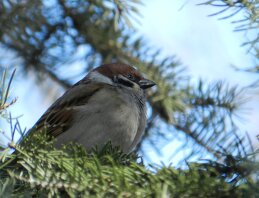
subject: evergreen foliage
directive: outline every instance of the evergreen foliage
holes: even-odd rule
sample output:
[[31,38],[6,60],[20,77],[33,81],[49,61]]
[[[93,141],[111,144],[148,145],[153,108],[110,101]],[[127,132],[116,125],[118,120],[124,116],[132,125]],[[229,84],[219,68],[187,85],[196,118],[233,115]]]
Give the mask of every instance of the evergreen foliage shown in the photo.
[[9,155],[4,150],[0,157],[1,162],[0,171],[1,182],[0,183],[0,194],[4,197],[259,197],[259,191],[258,187],[259,181],[254,179],[259,172],[259,164],[251,161],[250,159],[239,159],[232,156],[226,156],[225,163],[220,163],[211,161],[200,163],[191,163],[184,169],[169,167],[158,167],[154,166],[146,167],[141,163],[141,158],[133,154],[124,154],[117,148],[113,148],[109,143],[101,150],[96,150],[90,154],[85,152],[84,148],[79,145],[67,145],[61,149],[56,149],[53,145],[53,141],[47,141],[47,137],[41,134],[29,138],[26,143],[27,146],[22,147],[11,144],[9,149],[14,147],[16,150],[15,154]]
[[[8,147],[0,145],[0,197],[259,197],[259,165],[256,160],[258,152],[253,150],[249,138],[238,130],[233,117],[237,114],[238,110],[245,101],[245,89],[229,86],[224,82],[207,83],[201,80],[196,86],[190,83],[190,77],[175,56],[169,57],[162,57],[159,50],[151,48],[143,38],[137,37],[131,20],[139,14],[137,8],[139,1],[80,0],[32,1],[26,0],[20,1],[1,0],[0,5],[0,40],[1,48],[10,50],[17,58],[16,63],[26,72],[32,72],[39,77],[39,83],[45,79],[49,79],[66,89],[71,86],[72,82],[66,72],[73,67],[74,62],[82,64],[82,68],[77,75],[81,76],[94,67],[104,63],[115,62],[122,62],[131,64],[137,67],[151,79],[157,82],[158,87],[148,93],[148,101],[151,113],[143,140],[152,142],[159,139],[168,141],[178,133],[185,134],[186,140],[175,152],[187,146],[191,148],[188,154],[182,157],[183,162],[193,157],[202,157],[210,155],[210,159],[191,163],[186,162],[186,166],[179,168],[152,165],[144,166],[141,157],[134,153],[125,155],[118,149],[109,144],[102,150],[95,149],[92,153],[87,153],[79,144],[67,145],[62,148],[54,148],[54,140],[50,140],[42,133],[34,133],[26,138],[23,145],[19,145],[14,142],[14,136],[18,133],[24,138],[26,131],[21,128],[17,119],[12,117],[7,109],[16,102],[16,98],[10,98],[10,89],[14,74],[8,75],[3,69],[4,59],[0,59],[0,68],[2,75],[0,87],[0,120],[10,122],[10,136],[7,135],[7,129],[1,129],[1,137],[5,136],[8,140]],[[248,13],[249,24],[241,27],[247,29],[253,29],[258,22],[256,1],[206,1],[204,4],[236,9],[240,7]],[[258,38],[249,44],[254,48]],[[138,148],[141,152],[141,143]]]
[[[252,54],[257,58],[259,58],[259,50],[258,46],[259,38],[258,30],[259,26],[259,2],[256,0],[210,0],[202,3],[199,5],[210,5],[216,7],[218,7],[219,11],[210,15],[211,16],[216,16],[221,15],[220,19],[227,19],[241,13],[243,17],[241,19],[232,21],[233,24],[235,24],[235,31],[245,31],[246,33],[246,37],[247,41],[246,41],[241,45],[246,46],[247,46],[247,51]],[[247,67],[246,71],[258,73],[259,71],[259,67],[258,62],[257,64],[253,66]],[[229,14],[225,14],[226,12],[231,13]]]

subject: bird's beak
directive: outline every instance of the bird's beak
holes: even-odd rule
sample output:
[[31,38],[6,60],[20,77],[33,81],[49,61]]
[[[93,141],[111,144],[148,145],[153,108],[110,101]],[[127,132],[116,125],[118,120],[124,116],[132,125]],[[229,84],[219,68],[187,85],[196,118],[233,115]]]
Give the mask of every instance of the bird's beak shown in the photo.
[[145,89],[153,87],[155,84],[156,86],[156,83],[152,81],[147,79],[142,79],[144,80],[140,80],[139,83],[140,88]]

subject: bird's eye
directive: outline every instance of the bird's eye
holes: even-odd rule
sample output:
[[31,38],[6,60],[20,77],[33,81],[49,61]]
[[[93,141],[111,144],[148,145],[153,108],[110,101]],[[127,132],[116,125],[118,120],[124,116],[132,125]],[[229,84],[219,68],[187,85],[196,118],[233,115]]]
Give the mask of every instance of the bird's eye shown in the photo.
[[135,77],[130,73],[125,76],[130,80],[134,81],[135,79]]

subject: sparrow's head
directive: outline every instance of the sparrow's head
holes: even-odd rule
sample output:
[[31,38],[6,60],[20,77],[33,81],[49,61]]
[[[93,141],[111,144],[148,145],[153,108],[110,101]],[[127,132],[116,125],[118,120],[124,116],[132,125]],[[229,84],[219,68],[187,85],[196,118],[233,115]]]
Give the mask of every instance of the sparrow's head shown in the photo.
[[105,64],[96,68],[90,72],[88,77],[93,81],[105,83],[113,85],[118,85],[124,87],[131,88],[135,89],[140,88],[144,90],[153,86],[156,85],[153,81],[146,79],[133,67],[129,65],[120,63],[114,63],[112,64]]

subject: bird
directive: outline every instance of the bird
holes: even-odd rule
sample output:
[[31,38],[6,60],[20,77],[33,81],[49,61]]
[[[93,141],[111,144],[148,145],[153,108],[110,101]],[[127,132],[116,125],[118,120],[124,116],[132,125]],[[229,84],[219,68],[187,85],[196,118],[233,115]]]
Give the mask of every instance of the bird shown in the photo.
[[88,152],[95,148],[102,149],[109,141],[114,146],[118,147],[125,153],[132,152],[136,146],[140,141],[145,129],[146,121],[146,89],[153,87],[156,83],[148,79],[144,78],[140,72],[132,66],[124,63],[111,63],[104,64],[90,71],[86,76],[76,83],[51,105],[35,124],[33,128],[37,131],[45,130],[47,134],[55,139],[55,146],[58,147],[71,142],[75,142],[81,144]]

